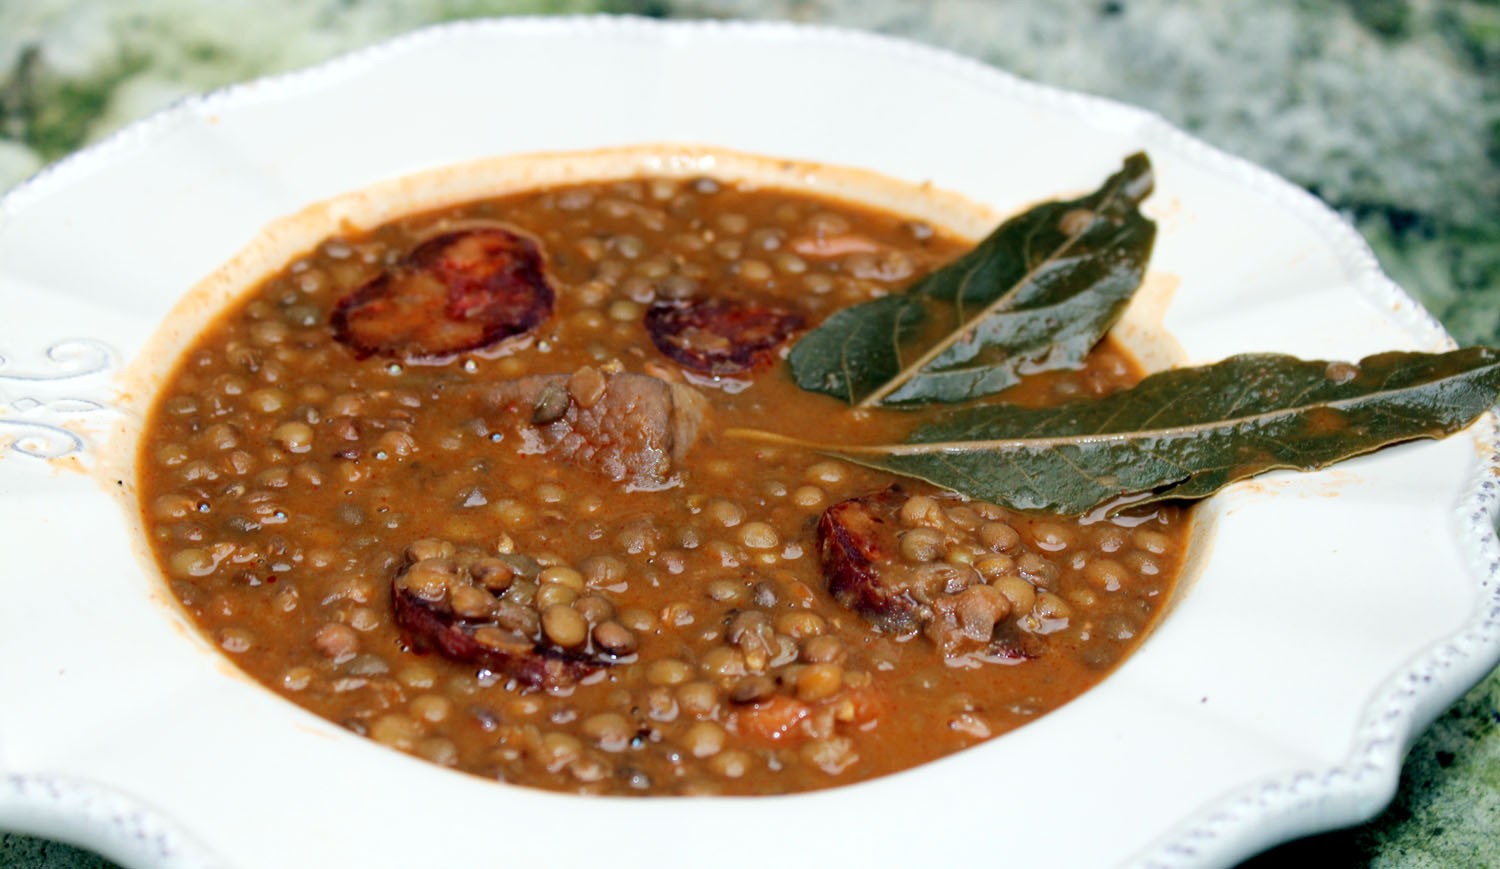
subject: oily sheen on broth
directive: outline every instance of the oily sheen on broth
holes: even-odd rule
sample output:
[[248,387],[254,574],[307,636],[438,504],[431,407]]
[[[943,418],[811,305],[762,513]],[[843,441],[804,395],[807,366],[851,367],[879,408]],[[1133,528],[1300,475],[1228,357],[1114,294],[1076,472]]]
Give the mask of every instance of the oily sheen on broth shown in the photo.
[[[141,503],[151,544],[170,587],[200,627],[238,666],[284,698],[379,743],[482,777],[565,792],[622,794],[772,794],[823,788],[893,772],[960,750],[1026,723],[1085,691],[1131,651],[1168,598],[1183,556],[1189,516],[1172,505],[1110,521],[1023,514],[795,449],[720,436],[736,426],[815,434],[822,443],[899,439],[922,412],[860,411],[795,386],[782,360],[796,338],[841,308],[900,288],[965,251],[965,242],[921,221],[836,200],[706,178],[641,178],[531,190],[395,220],[368,233],[327,239],[247,293],[188,348],[157,399],[141,449]],[[999,398],[1038,405],[1121,390],[1141,377],[1123,351],[1105,340],[1081,369],[1035,375]]]

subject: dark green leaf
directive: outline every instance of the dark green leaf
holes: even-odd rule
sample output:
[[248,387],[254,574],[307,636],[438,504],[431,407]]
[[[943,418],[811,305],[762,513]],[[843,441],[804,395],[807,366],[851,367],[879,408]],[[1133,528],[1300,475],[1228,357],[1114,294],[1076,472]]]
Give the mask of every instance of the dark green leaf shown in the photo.
[[853,403],[880,384],[881,372],[898,368],[899,348],[927,318],[927,303],[918,298],[902,294],[883,297],[836,312],[819,327],[801,338],[791,352],[788,360],[797,383],[803,389],[825,393]]
[[1155,237],[1155,225],[1135,209],[1152,188],[1151,165],[1144,154],[1135,154],[1096,192],[1077,200],[1045,203],[1005,222],[974,249],[898,294],[839,311],[799,341],[788,359],[800,387],[866,406],[965,401],[994,393],[1017,383],[1021,372],[1076,366],[1119,316],[1140,283]]
[[916,430],[905,444],[817,447],[823,451],[860,464],[926,480],[967,495],[1021,509],[1077,514],[1124,498],[1133,503],[1206,497],[1232,482],[1276,468],[1315,469],[1404,440],[1444,436],[1463,427],[1494,404],[1500,389],[1500,350],[1471,348],[1439,354],[1393,352],[1370,356],[1358,363],[1310,361],[1270,354],[1237,356],[1210,366],[1172,370],[1150,376],[1134,388],[1105,398],[1037,410],[1000,404],[958,410]]

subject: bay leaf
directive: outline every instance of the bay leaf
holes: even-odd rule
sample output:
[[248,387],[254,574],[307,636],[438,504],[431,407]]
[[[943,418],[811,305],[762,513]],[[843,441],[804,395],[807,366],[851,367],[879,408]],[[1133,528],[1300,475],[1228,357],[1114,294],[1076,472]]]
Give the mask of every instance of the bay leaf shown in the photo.
[[[1480,346],[1438,354],[1392,352],[1369,356],[1358,363],[1310,361],[1270,353],[1236,356],[1209,366],[1169,370],[1147,377],[1135,387],[1101,399],[1081,400],[1050,408],[1026,408],[999,403],[951,411],[915,429],[904,444],[808,446],[852,462],[927,481],[963,494],[1024,510],[1076,515],[1113,502],[1136,504],[1207,497],[1232,482],[1277,468],[1316,469],[1402,441],[1445,436],[1467,425],[1495,403],[1500,392],[1500,350]],[[738,430],[735,434],[773,442],[802,443],[784,436]]]
[[899,293],[838,311],[797,343],[789,357],[792,373],[801,388],[822,392],[864,407],[964,401],[996,393],[1018,382],[1023,372],[1076,366],[1117,319],[1139,285],[1155,238],[1155,224],[1136,209],[1153,187],[1151,164],[1145,154],[1135,154],[1094,193],[1074,200],[1043,203],[1003,223],[974,249]]

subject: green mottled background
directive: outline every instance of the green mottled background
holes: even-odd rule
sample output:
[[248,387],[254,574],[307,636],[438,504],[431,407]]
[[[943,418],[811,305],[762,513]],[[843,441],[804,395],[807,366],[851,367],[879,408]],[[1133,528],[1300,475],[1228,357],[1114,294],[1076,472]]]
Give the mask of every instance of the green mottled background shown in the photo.
[[[0,0],[0,189],[130,121],[188,94],[259,75],[303,66],[426,24],[474,16],[612,11],[661,17],[767,18],[829,23],[890,33],[950,48],[1031,78],[1142,105],[1222,148],[1267,166],[1317,194],[1359,227],[1391,275],[1434,312],[1461,343],[1500,343],[1500,0],[1225,0],[1054,0],[1048,3],[981,0],[417,0],[398,4],[357,0],[127,0],[90,3]],[[1286,845],[1251,862],[1268,866],[1299,857],[1335,865],[1500,866],[1500,676],[1491,675],[1434,724],[1412,749],[1395,803],[1371,824]],[[0,833],[0,867],[94,867],[111,865],[94,855],[34,838]]]

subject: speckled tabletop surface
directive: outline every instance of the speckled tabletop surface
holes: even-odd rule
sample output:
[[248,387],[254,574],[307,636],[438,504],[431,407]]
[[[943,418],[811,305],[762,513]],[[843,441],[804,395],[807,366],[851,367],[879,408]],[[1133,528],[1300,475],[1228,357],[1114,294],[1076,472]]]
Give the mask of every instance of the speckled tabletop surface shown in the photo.
[[[973,0],[430,0],[397,4],[349,0],[127,0],[91,3],[0,0],[0,190],[127,122],[191,93],[265,73],[300,67],[427,23],[481,15],[605,11],[672,17],[779,18],[877,30],[947,47],[1043,82],[1122,99],[1151,109],[1214,144],[1266,166],[1315,192],[1352,221],[1370,242],[1388,272],[1439,317],[1462,344],[1500,343],[1500,3],[1495,0],[1269,0],[1255,4],[1189,0],[1097,0],[1033,3]],[[1436,722],[1412,748],[1394,804],[1369,824],[1281,846],[1247,865],[1271,865],[1300,857],[1340,865],[1477,866],[1500,864],[1500,678],[1493,673]],[[0,833],[0,867],[90,867],[111,865],[92,854],[28,836]]]

